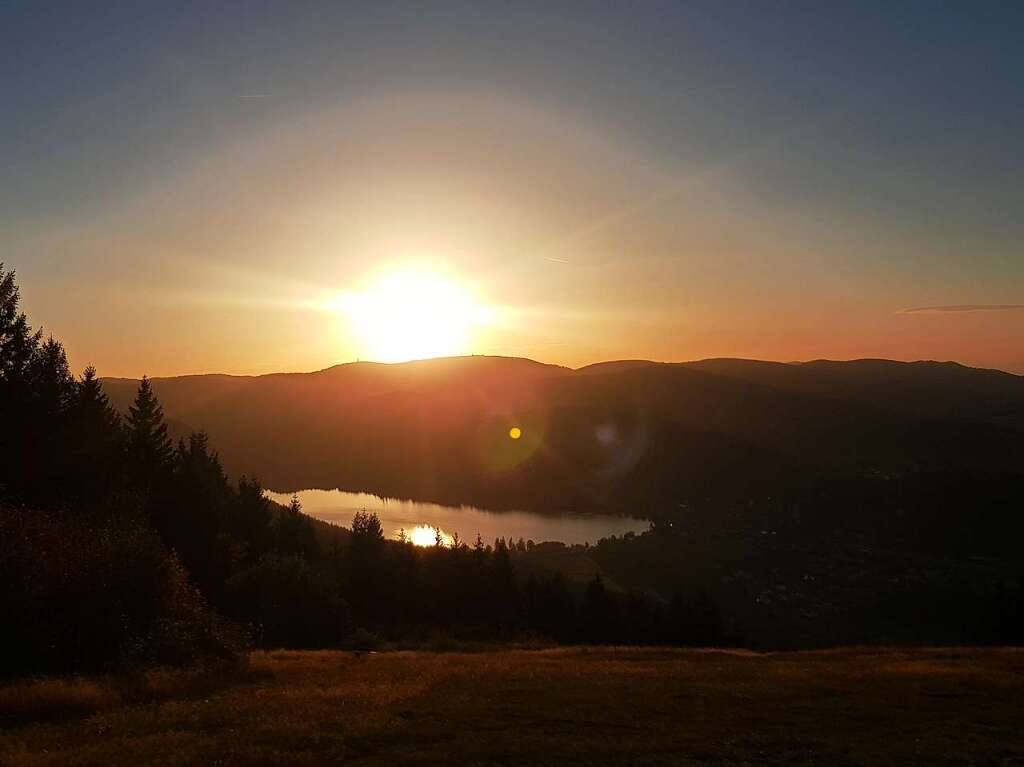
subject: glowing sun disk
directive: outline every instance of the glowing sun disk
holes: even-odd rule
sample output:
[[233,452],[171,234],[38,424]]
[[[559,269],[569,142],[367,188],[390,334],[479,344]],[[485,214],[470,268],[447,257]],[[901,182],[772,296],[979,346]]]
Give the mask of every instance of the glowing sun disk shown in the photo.
[[360,293],[348,298],[345,305],[352,329],[365,355],[377,361],[392,362],[469,353],[474,329],[488,320],[488,311],[474,302],[464,289],[438,274],[408,271],[387,274]]

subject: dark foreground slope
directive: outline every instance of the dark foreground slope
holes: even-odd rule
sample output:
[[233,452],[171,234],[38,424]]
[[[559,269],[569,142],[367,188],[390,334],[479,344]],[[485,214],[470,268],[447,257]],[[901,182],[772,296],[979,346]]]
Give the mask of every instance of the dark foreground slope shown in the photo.
[[[85,718],[69,721],[24,723],[0,731],[0,763],[14,767],[25,765],[313,765],[342,763],[364,765],[566,765],[793,764],[868,765],[1018,764],[1024,761],[1024,653],[1002,649],[850,650],[762,655],[740,652],[580,648],[539,651],[508,651],[467,654],[385,653],[358,658],[341,652],[278,652],[254,654],[249,683],[215,690],[185,685],[177,695],[165,689],[153,702],[124,708],[103,681],[51,682],[0,690],[0,714],[16,712],[49,695],[53,702],[77,692]],[[46,705],[36,705],[36,716],[45,716]]]

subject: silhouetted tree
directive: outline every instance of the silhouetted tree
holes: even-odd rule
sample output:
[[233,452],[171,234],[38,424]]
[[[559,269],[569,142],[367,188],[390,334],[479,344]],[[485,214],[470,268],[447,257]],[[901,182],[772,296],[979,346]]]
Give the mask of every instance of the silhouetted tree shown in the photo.
[[[376,549],[382,548],[384,540],[383,530],[378,515],[374,513],[369,513],[364,510],[354,514],[351,530],[353,535],[353,545]],[[298,499],[293,498],[293,503]]]
[[25,313],[20,310],[20,292],[15,280],[15,271],[4,271],[4,264],[0,261],[0,383],[7,387],[26,381],[28,367],[39,345],[42,335],[41,331],[33,332],[28,323]]
[[64,487],[62,472],[66,467],[62,441],[66,435],[64,419],[71,389],[67,384],[69,374],[66,357],[60,344],[51,338],[44,346],[41,331],[33,331],[20,305],[20,294],[13,271],[6,271],[0,262],[0,497],[23,503],[50,505],[57,501]]
[[101,435],[120,435],[123,426],[121,417],[113,407],[104,391],[93,366],[87,366],[76,388],[73,406],[76,430]]
[[385,562],[381,570],[380,580],[376,585],[376,592],[379,596],[378,608],[387,607],[386,614],[382,608],[379,614],[394,625],[405,626],[424,620],[425,603],[422,591],[424,578],[422,564],[418,554],[420,550],[409,541],[393,543],[385,547],[384,557]]
[[21,446],[28,463],[24,467],[24,501],[52,508],[69,495],[68,478],[70,456],[66,446],[70,435],[68,416],[76,389],[63,346],[51,337],[38,346],[26,366],[31,395],[25,406],[24,414],[30,418],[29,429],[21,434]]
[[232,527],[234,534],[246,545],[242,558],[245,563],[253,564],[272,547],[272,515],[269,502],[260,483],[255,479],[250,479],[243,475],[238,481],[237,494],[237,505]]
[[541,581],[531,576],[524,587],[524,599],[527,625],[533,630],[553,639],[560,640],[569,639],[575,619],[576,609],[575,603],[569,591],[563,574],[558,572]]
[[520,597],[515,575],[509,554],[509,549],[503,537],[496,544],[492,557],[492,562],[490,584],[490,602],[493,607],[493,619],[499,627],[508,630],[518,625],[521,608]]
[[277,517],[275,527],[276,549],[283,555],[296,555],[315,560],[319,552],[314,530],[309,521],[302,512],[302,507],[297,495],[294,495],[287,509]]
[[205,594],[216,602],[224,582],[229,576],[235,562],[243,557],[239,544],[228,532],[235,499],[216,453],[210,450],[207,435],[202,432],[192,432],[187,442],[181,440],[174,455],[173,472],[167,480],[168,486],[160,491],[154,520],[165,541],[180,555],[185,566]]
[[337,645],[351,631],[351,616],[349,608],[325,574],[314,567],[304,557],[294,556],[282,557],[272,556],[255,566],[239,572],[230,579],[226,588],[228,613],[250,626],[257,644],[267,647],[321,647]]
[[140,383],[136,397],[126,419],[128,435],[127,443],[130,478],[137,489],[147,493],[154,485],[172,466],[174,451],[170,441],[162,409],[148,378],[144,376]]
[[51,336],[37,348],[36,353],[32,355],[28,370],[36,405],[34,414],[41,427],[52,429],[58,425],[70,407],[76,393],[76,385],[68,364],[65,350],[62,344]]
[[587,585],[580,608],[578,625],[580,638],[585,642],[608,643],[617,641],[620,625],[618,607],[614,599],[608,592],[599,574]]
[[70,413],[70,472],[73,478],[70,486],[78,502],[90,507],[100,504],[118,489],[123,474],[126,444],[121,417],[110,403],[96,375],[95,367],[88,366],[77,385]]
[[354,515],[351,528],[351,536],[344,568],[346,576],[346,594],[357,615],[366,616],[375,621],[380,621],[386,614],[386,573],[385,540],[379,518],[376,514],[360,511]]
[[721,645],[725,639],[725,630],[720,610],[717,604],[706,591],[701,590],[692,599],[687,599],[677,592],[669,603],[667,619],[668,623],[667,631],[670,641],[674,644],[688,646],[709,647]]

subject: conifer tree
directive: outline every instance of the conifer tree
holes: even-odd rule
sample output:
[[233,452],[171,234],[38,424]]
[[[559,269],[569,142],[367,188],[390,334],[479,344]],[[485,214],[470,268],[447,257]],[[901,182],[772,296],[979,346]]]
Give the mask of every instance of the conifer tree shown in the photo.
[[0,263],[0,426],[0,497],[45,507],[60,503],[66,491],[68,408],[73,397],[74,385],[63,346],[52,337],[41,345],[41,332],[32,330],[25,315],[20,309],[20,295],[13,271],[6,272]]
[[224,495],[228,489],[228,483],[217,452],[210,449],[208,435],[203,431],[190,433],[187,445],[184,440],[179,440],[177,455],[178,471],[182,478],[191,481],[208,494]]
[[[383,531],[379,517],[376,513],[369,513],[361,510],[354,515],[351,529],[353,536],[353,543],[367,548],[376,550],[382,547],[384,539]],[[294,497],[292,503],[297,503],[297,497]]]
[[4,271],[4,264],[0,261],[0,384],[8,386],[24,381],[28,367],[41,340],[41,331],[33,332],[24,313],[20,311],[20,293],[16,283],[14,271]]
[[616,639],[619,626],[618,609],[614,599],[608,592],[600,575],[596,575],[586,588],[580,608],[580,620],[579,625],[580,637],[583,641],[595,643],[609,643]]
[[77,427],[99,434],[112,435],[120,433],[122,428],[121,417],[112,405],[104,391],[93,366],[87,366],[76,388],[76,394],[73,406]]
[[167,431],[162,409],[148,378],[143,376],[134,403],[129,409],[129,413],[127,417],[129,461],[134,480],[148,486],[158,476],[171,466],[174,453]]
[[269,502],[260,483],[255,479],[250,479],[243,475],[238,481],[237,502],[237,511],[233,525],[236,535],[245,542],[246,548],[244,559],[251,563],[257,561],[270,547],[270,533],[271,515]]
[[491,572],[490,587],[492,603],[494,607],[494,619],[502,626],[507,628],[515,624],[519,616],[519,597],[514,570],[511,563],[507,541],[503,538],[499,538],[496,542],[491,564]]
[[70,411],[70,442],[71,464],[70,469],[73,476],[73,494],[81,502],[91,505],[99,503],[116,487],[123,475],[125,436],[121,417],[112,406],[99,381],[94,367],[88,366],[77,383]]
[[75,382],[69,368],[65,351],[61,343],[50,337],[47,341],[37,346],[26,368],[24,396],[17,396],[23,410],[16,417],[21,433],[18,441],[25,460],[21,470],[22,499],[26,502],[45,507],[60,505],[70,495],[69,476],[70,453],[68,447],[70,433],[69,414],[75,391]]
[[377,514],[360,511],[354,515],[351,527],[351,536],[345,566],[346,583],[350,601],[357,612],[366,615],[378,615],[384,607],[382,597],[385,592],[384,586],[386,563],[383,529]]
[[176,456],[175,475],[179,505],[186,507],[181,509],[180,516],[194,518],[193,526],[212,536],[225,532],[229,525],[233,498],[226,475],[221,465],[218,454],[210,449],[208,436],[204,431],[190,433],[187,443],[180,439]]
[[313,528],[303,513],[301,503],[297,495],[293,495],[290,503],[285,512],[278,517],[276,525],[277,550],[283,555],[298,555],[313,560],[319,553],[319,548]]
[[187,442],[180,440],[175,457],[171,479],[161,496],[159,505],[155,508],[154,521],[163,538],[179,555],[200,589],[215,603],[234,563],[244,557],[244,548],[231,539],[230,524],[236,501],[216,453],[210,450],[207,435],[202,431],[191,433]]
[[38,332],[33,334],[25,316],[20,310],[20,297],[13,270],[7,273],[0,262],[0,423],[4,424],[0,432],[0,499],[17,498],[24,484],[25,470],[29,460],[24,451],[24,441],[30,422],[27,410],[29,388],[26,381],[26,368],[40,337]]
[[69,366],[63,345],[51,336],[45,342],[38,346],[29,363],[28,370],[36,404],[35,417],[43,421],[38,425],[53,431],[70,409],[75,397],[77,387]]

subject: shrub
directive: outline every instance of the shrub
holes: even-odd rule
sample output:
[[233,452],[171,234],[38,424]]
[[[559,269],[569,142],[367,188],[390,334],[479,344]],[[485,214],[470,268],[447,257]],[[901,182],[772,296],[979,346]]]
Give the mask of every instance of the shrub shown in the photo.
[[355,630],[346,640],[344,644],[345,649],[356,651],[375,651],[384,645],[383,641],[380,636],[364,628],[360,627]]
[[236,574],[227,582],[225,603],[232,617],[251,626],[255,642],[262,647],[308,648],[339,645],[351,630],[351,617],[348,604],[340,597],[329,577],[298,556],[278,557],[274,556]]
[[210,613],[178,562],[150,530],[136,522],[98,526],[71,515],[0,507],[0,614],[5,616],[4,646],[0,656],[0,674],[9,675],[24,672],[77,672],[101,669],[135,661],[179,665],[204,657],[232,658],[243,647],[239,636]]

